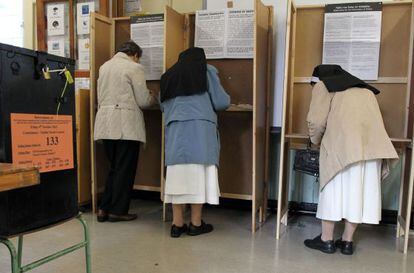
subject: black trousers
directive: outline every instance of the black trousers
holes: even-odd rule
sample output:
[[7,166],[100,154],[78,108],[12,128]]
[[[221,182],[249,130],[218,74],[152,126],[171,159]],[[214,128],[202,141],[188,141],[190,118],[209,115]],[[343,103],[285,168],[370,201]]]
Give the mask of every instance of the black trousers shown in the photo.
[[103,142],[106,154],[110,162],[110,171],[107,178],[103,198],[100,205],[100,209],[111,214],[120,215],[124,215],[128,213],[133,186],[135,178],[140,148],[140,142],[136,141],[122,140],[103,140]]

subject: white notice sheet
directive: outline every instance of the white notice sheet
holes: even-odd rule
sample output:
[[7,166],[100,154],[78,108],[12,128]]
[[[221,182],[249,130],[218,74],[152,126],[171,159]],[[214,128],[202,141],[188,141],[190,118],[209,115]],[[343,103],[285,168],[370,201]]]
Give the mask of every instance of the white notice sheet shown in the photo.
[[47,32],[48,36],[52,36],[63,35],[65,34],[65,13],[64,9],[65,5],[63,3],[61,4],[48,4],[47,7]]
[[86,39],[78,39],[78,69],[81,70],[90,70],[89,63],[90,65],[90,61],[89,42],[89,38],[84,38]]
[[47,45],[48,53],[59,56],[63,57],[67,57],[65,55],[65,42],[64,38],[58,38],[56,39],[52,39],[48,40]]
[[142,10],[141,5],[141,0],[124,0],[124,14],[128,16],[141,11]]
[[226,36],[226,58],[253,58],[254,48],[254,10],[234,10],[230,9],[228,12],[226,27],[227,25]]
[[146,74],[146,80],[159,80],[163,72],[163,62],[164,58],[163,54],[164,36],[164,14],[154,14],[152,15],[144,15],[131,17],[131,39],[139,45],[143,50],[143,55],[140,62],[144,67]]
[[196,15],[196,19],[195,40],[195,46],[203,48],[208,59],[216,59],[225,58],[225,38],[226,30],[225,32],[227,10],[215,11],[206,11],[197,11]]
[[195,46],[203,48],[205,51],[207,59],[232,58],[253,58],[254,46],[254,10],[246,9],[224,9],[226,10],[214,11],[197,11],[196,15]]
[[360,3],[338,4],[326,5],[325,12],[324,38],[323,51],[323,64],[337,64],[350,73],[364,80],[378,80],[378,74],[381,32],[382,8],[382,2],[373,2],[371,3]]
[[89,34],[90,30],[90,13],[95,11],[95,3],[93,2],[86,2],[84,3],[78,3],[77,6],[77,33],[78,35]]

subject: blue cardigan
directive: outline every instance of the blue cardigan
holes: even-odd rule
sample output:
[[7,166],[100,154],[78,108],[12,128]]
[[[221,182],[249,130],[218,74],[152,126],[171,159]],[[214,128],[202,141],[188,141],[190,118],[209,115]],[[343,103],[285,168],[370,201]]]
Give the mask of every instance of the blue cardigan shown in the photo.
[[221,85],[217,74],[218,72],[214,66],[208,64],[207,68],[208,92],[201,94],[189,96],[181,96],[165,101],[161,105],[161,109],[164,113],[165,117],[165,165],[188,164],[219,165],[220,142],[217,127],[218,127],[216,111],[226,110],[230,105],[230,98]]

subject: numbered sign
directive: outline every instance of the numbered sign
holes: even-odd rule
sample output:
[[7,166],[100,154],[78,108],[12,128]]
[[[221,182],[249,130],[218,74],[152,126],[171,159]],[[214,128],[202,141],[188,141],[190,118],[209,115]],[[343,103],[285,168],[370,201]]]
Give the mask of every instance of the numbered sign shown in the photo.
[[11,113],[11,120],[12,148],[13,164],[32,165],[38,167],[41,173],[75,168],[74,167],[73,152],[73,137],[72,116],[60,115],[20,114]]

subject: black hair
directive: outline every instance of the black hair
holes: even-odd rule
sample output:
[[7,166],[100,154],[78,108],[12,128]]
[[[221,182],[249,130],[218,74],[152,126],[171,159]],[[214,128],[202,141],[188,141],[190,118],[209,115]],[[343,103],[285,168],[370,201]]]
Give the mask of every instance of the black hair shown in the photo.
[[135,43],[135,42],[131,40],[127,42],[125,42],[118,48],[117,53],[120,52],[122,52],[128,55],[129,56],[133,56],[138,55],[139,59],[141,57],[143,52],[140,46]]

